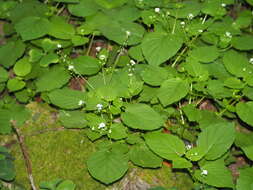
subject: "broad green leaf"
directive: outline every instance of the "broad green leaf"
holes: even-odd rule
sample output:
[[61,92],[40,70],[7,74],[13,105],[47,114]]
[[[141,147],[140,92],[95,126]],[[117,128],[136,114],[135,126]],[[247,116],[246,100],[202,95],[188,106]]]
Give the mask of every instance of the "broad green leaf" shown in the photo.
[[28,52],[29,56],[29,62],[35,62],[39,61],[42,56],[44,55],[42,50],[35,48],[32,49]]
[[87,161],[88,170],[93,177],[98,180],[106,184],[109,184],[119,179],[125,174],[128,169],[128,161],[124,155],[109,151],[110,150],[102,150],[104,151],[99,151],[92,154]]
[[55,2],[68,3],[79,3],[80,0],[52,0]]
[[196,59],[201,62],[205,63],[209,63],[213,61],[218,58],[219,54],[218,50],[216,46],[204,46],[200,47],[197,47],[193,49],[190,53],[190,56]]
[[79,57],[73,60],[74,72],[78,73],[76,74],[87,75],[91,75],[95,74],[100,70],[102,65],[99,63],[98,59],[96,59],[90,56],[79,56]]
[[191,121],[197,121],[201,119],[201,110],[197,109],[196,106],[197,105],[192,104],[188,104],[183,107],[182,108],[182,109],[186,115],[190,122]]
[[253,160],[253,140],[252,142],[253,137],[253,133],[243,133],[237,132],[236,134],[235,145],[241,148],[247,157],[251,160]]
[[9,76],[8,72],[2,67],[0,65],[0,83],[4,82],[8,80]]
[[70,180],[66,180],[64,181],[57,186],[56,190],[75,190],[76,189],[76,185],[71,181]]
[[157,129],[162,127],[164,122],[161,116],[149,106],[145,104],[128,104],[124,113],[122,113],[121,117],[124,123],[128,126],[135,129],[148,130],[152,130]]
[[224,82],[224,86],[228,87],[229,88],[240,89],[244,88],[245,85],[244,84],[241,80],[233,77],[231,77],[227,78]]
[[42,3],[39,1],[27,0],[29,1],[22,1],[22,3],[18,3],[16,7],[15,8],[11,10],[10,14],[10,18],[13,23],[15,24],[21,20],[27,17],[33,17],[31,16],[40,17],[46,17],[47,13],[49,12],[49,8],[46,4]]
[[146,145],[136,145],[132,147],[129,153],[130,159],[135,165],[146,168],[157,168],[162,166],[162,159],[149,150],[147,146],[146,148]]
[[249,102],[244,103],[246,102],[239,102],[236,106],[236,112],[241,120],[245,122],[251,126],[252,128],[253,126],[253,119],[252,115],[253,111],[253,101],[247,101]]
[[70,39],[74,36],[75,32],[73,25],[69,24],[66,20],[62,19],[64,18],[59,16],[55,16],[51,18],[50,21],[51,22],[49,27],[48,34],[56,38],[63,39]]
[[77,4],[70,4],[68,5],[68,9],[71,14],[75,16],[82,17],[84,17],[89,16],[94,14],[98,11],[99,7],[99,5],[98,7],[94,0],[79,0],[81,1]]
[[243,95],[244,95],[251,100],[253,100],[253,87],[246,86],[243,90],[242,93],[243,91]]
[[144,136],[145,140],[146,143],[151,150],[158,155],[168,160],[176,160],[176,159],[184,154],[185,154],[185,145],[183,141],[178,137],[174,135],[162,133],[149,133]]
[[242,35],[244,36],[234,37],[232,38],[231,43],[233,47],[239,50],[252,50],[253,48],[253,37],[250,35]]
[[239,170],[240,174],[238,180],[237,178],[237,182],[236,189],[239,190],[247,190],[245,189],[252,190],[253,188],[253,180],[252,182],[253,176],[253,168],[251,167],[252,168],[247,168],[241,169]]
[[132,46],[129,50],[128,52],[130,57],[131,57],[139,62],[144,60],[144,58],[142,52],[141,45],[136,45],[138,46]]
[[6,44],[1,46],[0,49],[0,65],[2,65],[6,68],[8,68],[14,64],[18,58],[22,56],[25,50],[25,46],[21,41],[17,41],[15,42],[9,42]]
[[100,6],[107,9],[110,9],[122,6],[124,4],[128,1],[126,0],[95,0],[96,3]]
[[195,174],[194,175],[198,180],[209,185],[216,187],[223,187],[233,188],[234,186],[231,173],[225,166],[223,161],[222,160],[218,160],[218,161],[207,162],[207,163],[202,166],[201,165],[201,170],[196,170]]
[[161,102],[163,106],[167,106],[180,100],[185,97],[188,93],[189,89],[189,85],[188,85],[187,81],[183,80],[180,78],[172,78],[167,80],[162,83],[157,96]]
[[84,106],[84,99],[85,93],[80,91],[68,89],[67,88],[65,89],[58,89],[51,92],[48,95],[49,98],[51,103],[63,109],[76,109]]
[[36,17],[28,17],[24,18],[15,25],[15,28],[18,34],[20,34],[24,42],[25,41],[39,38],[45,35],[49,32],[50,28],[50,23],[46,18]]
[[230,123],[226,122],[228,123],[223,123],[213,124],[206,128],[202,130],[202,131],[199,135],[197,142],[197,147],[191,149],[187,152],[186,157],[191,160],[194,161],[200,160],[203,157],[208,160],[214,160],[220,157],[230,148],[234,141],[235,137],[235,128],[233,123]]
[[12,130],[10,121],[11,119],[11,112],[8,110],[4,109],[0,109],[0,134],[9,134]]
[[220,0],[208,0],[204,1],[204,2],[202,6],[202,10],[201,11],[205,14],[206,14],[210,15],[214,17],[218,17],[222,16],[226,14],[226,10],[222,5],[222,1]]
[[80,111],[69,111],[61,110],[59,115],[59,119],[61,123],[62,123],[64,127],[69,128],[85,128],[87,126],[87,122],[85,118],[85,113],[84,113]]
[[[239,14],[236,19],[234,23],[233,22],[233,27],[238,28],[245,28],[249,27],[250,23],[251,25],[252,18],[252,14],[250,10],[242,10],[244,11],[240,11]],[[232,41],[232,43],[234,39],[233,37]]]
[[246,2],[253,6],[253,0],[246,0]]
[[25,76],[31,72],[32,66],[29,62],[29,61],[28,57],[24,57],[26,58],[23,58],[16,62],[16,64],[15,64],[13,69],[15,74],[18,76],[22,76],[21,77]]
[[57,185],[61,183],[63,180],[61,179],[53,179],[55,180],[47,181],[42,181],[39,186],[40,188],[50,190],[55,190]]
[[247,69],[249,65],[248,59],[244,55],[232,50],[230,51],[229,51],[224,54],[223,61],[224,65],[228,72],[229,72],[234,75],[238,77],[244,77],[246,73]]
[[47,67],[51,64],[60,62],[59,61],[59,58],[57,54],[55,53],[50,53],[42,57],[39,63],[41,67]]
[[171,14],[172,15],[176,17],[177,18],[189,18],[189,14],[190,16],[192,13],[193,17],[194,17],[198,15],[200,13],[201,5],[199,2],[192,0],[194,1],[185,1],[180,3],[177,8],[173,9],[170,10]]
[[142,79],[148,84],[154,86],[160,86],[164,80],[165,81],[168,77],[169,73],[168,72],[165,68],[152,65],[148,65],[141,73]]
[[125,126],[123,124],[119,123],[113,123],[110,127],[111,132],[109,134],[108,132],[108,137],[112,139],[117,140],[123,139],[127,137],[127,130]]
[[69,73],[68,73],[64,67],[60,66],[53,66],[55,67],[51,67],[49,71],[43,74],[42,76],[38,77],[35,83],[37,87],[37,91],[39,92],[46,91],[50,91],[54,89],[59,88],[66,84],[69,81],[70,77]]
[[192,167],[192,163],[186,159],[184,158],[179,157],[175,159],[174,158],[172,162],[173,164],[172,163],[173,168],[178,168],[176,169],[185,168],[190,168]]
[[[97,26],[98,28],[104,36],[110,40],[112,40],[121,45],[127,44],[128,45],[134,45],[140,43],[143,37],[145,31],[143,27],[140,25],[136,23],[127,21],[123,21],[111,20],[113,19],[108,17],[108,18],[104,17],[106,18],[102,23]],[[107,26],[110,25],[110,27]]]
[[89,42],[89,38],[76,35],[74,36],[72,36],[71,41],[72,42],[74,46],[80,46],[85,44]]
[[12,92],[20,90],[25,87],[26,83],[23,81],[17,78],[12,78],[14,79],[9,79],[7,83],[7,87],[9,90],[9,92]]
[[149,33],[145,36],[141,45],[144,56],[147,60],[149,64],[154,65],[159,65],[164,62],[168,60],[176,54],[181,47],[183,42],[182,43],[182,39],[175,35],[171,34],[156,32],[151,32],[153,33]]
[[233,95],[233,91],[231,89],[224,87],[224,85],[222,81],[220,80],[209,80],[207,84],[207,91],[212,97],[213,95],[213,98],[221,99],[222,98],[231,97]]
[[14,166],[12,160],[8,159],[3,159],[5,160],[0,160],[0,179],[4,180],[5,181],[12,181],[15,177],[16,173],[15,175],[15,171]]

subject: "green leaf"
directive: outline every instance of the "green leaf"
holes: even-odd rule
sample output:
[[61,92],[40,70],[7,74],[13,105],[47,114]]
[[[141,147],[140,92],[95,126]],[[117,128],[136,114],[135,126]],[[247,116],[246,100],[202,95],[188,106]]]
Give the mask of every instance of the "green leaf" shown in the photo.
[[158,94],[157,96],[161,102],[163,106],[167,106],[180,100],[185,97],[188,93],[189,89],[189,85],[188,85],[187,81],[183,80],[180,78],[172,78],[163,82],[158,92]]
[[[196,170],[195,174],[194,175],[198,180],[209,185],[216,187],[224,187],[233,188],[234,186],[232,179],[232,176],[229,170],[224,166],[224,162],[220,160],[216,161],[208,162],[207,163],[202,166],[201,165],[201,170]],[[205,173],[203,171],[207,172],[207,174],[203,174]]]
[[62,124],[65,128],[85,128],[87,126],[87,122],[85,118],[85,113],[84,113],[80,111],[69,111],[61,110],[59,115],[59,119]]
[[195,48],[190,52],[190,56],[196,59],[201,62],[205,63],[209,63],[213,61],[218,58],[219,54],[218,50],[216,46],[205,46],[201,47],[197,47]]
[[7,71],[2,67],[0,65],[0,83],[5,82],[8,80],[9,75]]
[[243,90],[242,93],[243,91],[243,95],[244,95],[251,100],[253,100],[253,87],[246,86]]
[[72,42],[74,46],[79,46],[84,45],[89,42],[89,38],[76,35],[71,38],[71,42]]
[[164,62],[168,60],[176,54],[181,47],[183,42],[181,41],[183,40],[175,35],[171,34],[156,32],[151,32],[153,33],[149,33],[145,36],[141,45],[144,56],[147,60],[149,64],[154,65],[159,65]]
[[75,190],[76,189],[76,185],[71,181],[70,180],[66,180],[64,181],[57,186],[56,190]]
[[196,16],[200,13],[201,5],[199,2],[195,1],[187,1],[183,2],[180,2],[180,3],[177,8],[170,10],[171,14],[172,15],[176,17],[177,18],[189,18],[189,14],[191,14],[195,17]]
[[149,148],[155,153],[163,158],[164,158],[168,160],[175,160],[177,159],[184,154],[185,154],[185,145],[183,141],[178,137],[170,134],[161,133],[157,133],[153,132],[155,133],[149,133],[145,135],[144,134],[145,141]]
[[109,134],[108,132],[108,137],[112,139],[117,140],[123,139],[127,137],[127,130],[125,126],[123,124],[119,123],[113,123],[110,127],[111,132]]
[[13,69],[15,74],[18,76],[25,76],[31,72],[32,66],[29,62],[28,57],[24,57],[26,58],[23,58],[16,62],[16,64],[15,64]]
[[73,25],[67,23],[63,18],[64,17],[57,16],[53,16],[50,20],[51,23],[49,27],[48,33],[49,35],[59,39],[70,39],[74,36],[75,32]]
[[125,111],[121,116],[124,123],[128,126],[135,129],[148,130],[152,130],[157,129],[162,127],[164,122],[161,116],[156,112],[149,106],[145,104],[128,104]]
[[104,151],[100,151],[93,153],[87,161],[87,163],[88,169],[91,175],[96,179],[106,184],[109,184],[119,179],[125,174],[128,169],[128,161],[124,155],[109,151],[110,150],[102,150]]
[[148,65],[141,73],[142,79],[148,84],[154,86],[160,86],[164,80],[165,81],[168,77],[169,73],[168,72],[165,68],[152,65]]
[[79,3],[80,0],[52,0],[55,2],[68,3]]
[[13,78],[13,79],[8,80],[7,85],[8,90],[9,88],[9,92],[12,92],[20,90],[25,87],[26,83],[23,81],[17,78]]
[[143,61],[144,59],[142,52],[141,45],[136,45],[138,46],[132,46],[129,50],[128,52],[130,57],[131,57],[139,62]]
[[[140,25],[139,24],[127,21],[124,21],[112,20],[112,18],[106,18],[106,16],[103,22],[104,23],[99,24],[98,28],[104,36],[110,40],[112,40],[121,45],[126,45],[124,44],[130,45],[134,45],[140,43],[143,37],[145,31],[143,27]],[[107,26],[110,25],[110,27]]]
[[69,81],[70,77],[69,73],[68,73],[64,67],[60,66],[55,66],[51,68],[50,69],[50,70],[39,77],[38,77],[36,81],[37,91],[40,92],[46,91],[50,91],[54,89],[59,88],[66,84]]
[[247,168],[241,169],[239,170],[240,174],[238,179],[237,182],[236,189],[239,190],[245,190],[247,189],[252,190],[253,188],[253,180],[252,182],[253,176],[253,168],[251,167],[252,168]]
[[251,160],[253,160],[253,143],[252,141],[253,137],[253,133],[245,133],[237,132],[236,134],[235,145],[241,148],[247,157]]
[[147,146],[146,148],[146,145],[136,145],[132,147],[129,153],[130,159],[134,164],[141,167],[152,168],[157,168],[162,166],[162,159],[149,150]]
[[0,134],[9,134],[12,130],[10,121],[11,119],[11,115],[12,115],[10,111],[5,109],[0,109]]
[[229,51],[224,54],[223,61],[224,65],[228,72],[229,72],[234,75],[238,77],[244,77],[246,73],[247,68],[249,67],[249,63],[248,59],[244,55],[232,50],[230,51]]
[[78,58],[74,59],[73,60],[74,72],[78,73],[76,74],[87,75],[91,75],[95,74],[100,70],[102,65],[99,63],[98,59],[96,59],[90,56],[79,56]]
[[3,159],[5,160],[0,160],[0,179],[7,181],[12,181],[15,177],[15,171],[14,166],[12,162],[12,160],[8,159]]
[[60,62],[59,61],[59,58],[57,54],[55,53],[50,53],[46,55],[42,57],[42,58],[39,63],[41,67],[47,67],[51,64]]
[[124,4],[128,1],[126,0],[95,0],[96,3],[100,6],[107,9],[110,9],[122,6]]
[[242,35],[244,36],[234,37],[232,38],[231,43],[233,47],[239,50],[252,50],[253,48],[253,37],[250,35]]
[[192,163],[186,159],[184,158],[179,157],[173,160],[173,165],[172,163],[173,168],[181,169],[182,168],[191,168],[192,167]]
[[222,5],[221,6],[222,2],[221,0],[207,0],[203,3],[202,8],[201,12],[202,11],[205,14],[212,15],[210,16],[218,17],[222,16],[226,14],[226,10]]
[[89,16],[94,14],[98,11],[99,7],[95,2],[94,0],[80,0],[80,3],[76,4],[72,4],[68,5],[68,9],[71,14],[75,16],[82,17],[84,17]]
[[23,41],[35,39],[39,38],[45,35],[49,32],[50,28],[50,23],[46,18],[34,17],[28,17],[24,18],[19,22],[15,25],[16,32],[20,34],[23,40]]
[[22,56],[25,50],[25,45],[21,41],[17,41],[15,42],[9,42],[6,44],[1,46],[0,49],[0,65],[2,65],[6,68],[8,68],[14,64],[18,58]]
[[186,157],[191,160],[194,161],[200,160],[201,158],[205,157],[206,160],[214,160],[220,157],[230,148],[234,141],[235,137],[235,128],[233,123],[227,123],[221,123],[213,124],[203,130],[199,135],[197,142],[197,147],[191,149],[187,152]]
[[46,181],[42,181],[39,186],[40,188],[50,190],[55,190],[57,185],[61,183],[63,180],[61,179],[54,179],[56,180]]
[[245,122],[251,126],[252,128],[253,126],[253,119],[252,115],[253,111],[253,101],[249,101],[245,103],[243,102],[239,102],[236,106],[236,112],[241,120]]
[[49,100],[50,98],[51,103],[63,109],[76,109],[84,106],[84,101],[85,93],[80,91],[73,90],[65,88],[66,89],[58,89],[53,91],[48,94]]

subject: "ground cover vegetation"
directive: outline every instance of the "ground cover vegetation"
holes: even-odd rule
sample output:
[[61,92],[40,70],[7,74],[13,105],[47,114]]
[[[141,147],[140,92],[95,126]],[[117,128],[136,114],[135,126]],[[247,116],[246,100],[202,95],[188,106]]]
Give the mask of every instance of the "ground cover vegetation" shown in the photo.
[[[0,189],[22,189],[22,185],[14,185],[19,172],[15,170],[15,157],[8,148],[11,144],[9,140],[15,138],[23,159],[31,189],[52,190],[93,189],[77,184],[74,179],[52,179],[35,183],[33,173],[33,152],[29,152],[29,143],[23,135],[26,131],[32,132],[31,136],[44,133],[44,137],[37,146],[37,152],[56,154],[57,150],[70,154],[74,151],[73,159],[80,159],[87,168],[83,175],[89,175],[98,182],[96,188],[105,189],[119,182],[126,175],[132,166],[156,170],[164,166],[169,167],[172,173],[178,171],[185,173],[192,182],[188,189],[202,189],[207,190],[226,189],[249,190],[253,188],[253,116],[253,69],[252,0],[189,0],[183,1],[167,0],[12,0],[0,0],[1,33],[0,60]],[[41,111],[35,112],[34,102],[45,105],[49,105],[48,110],[52,109],[43,121],[41,126],[35,124]],[[64,131],[64,140],[60,139],[50,146],[50,150],[43,148],[43,143],[50,139],[57,139],[57,136],[49,136],[48,131]],[[75,139],[82,140],[89,153],[88,158],[82,158],[82,146],[76,145]],[[69,139],[76,146],[58,149],[59,143],[63,144]],[[171,187],[154,187],[153,189],[167,189]],[[57,171],[64,171],[64,163]],[[138,189],[147,189],[151,187],[147,186]]]

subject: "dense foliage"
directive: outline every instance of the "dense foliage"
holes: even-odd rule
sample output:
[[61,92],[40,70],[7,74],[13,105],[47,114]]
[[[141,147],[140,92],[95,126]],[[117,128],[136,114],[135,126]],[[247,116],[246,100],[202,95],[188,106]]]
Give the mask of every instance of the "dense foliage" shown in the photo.
[[[86,134],[91,141],[103,140],[98,149],[86,162],[90,175],[104,184],[111,184],[123,177],[129,169],[129,162],[144,168],[160,168],[164,161],[172,163],[172,168],[188,172],[196,185],[196,189],[228,189],[247,190],[253,188],[253,169],[252,165],[253,155],[253,69],[252,0],[239,1],[233,0],[189,0],[185,1],[163,0],[33,0],[0,0],[0,19],[4,20],[5,43],[0,48],[0,135],[13,133],[13,120],[18,128],[31,116],[24,105],[39,98],[45,102],[59,109],[59,119],[65,128],[77,128],[86,130]],[[0,179],[4,181],[14,181],[15,173],[11,156],[4,147],[0,147]],[[73,190],[75,186],[72,181],[58,179],[50,182],[42,182],[39,188],[54,190]],[[233,177],[229,166],[237,161],[238,156],[245,158],[245,164],[239,168],[239,177]]]

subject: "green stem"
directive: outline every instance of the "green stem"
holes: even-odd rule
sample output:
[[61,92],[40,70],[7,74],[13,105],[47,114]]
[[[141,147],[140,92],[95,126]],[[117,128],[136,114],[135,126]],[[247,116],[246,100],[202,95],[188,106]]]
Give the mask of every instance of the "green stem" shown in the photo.
[[88,49],[86,53],[87,57],[90,53],[90,52],[94,39],[95,36],[93,32],[89,45],[88,48]]

